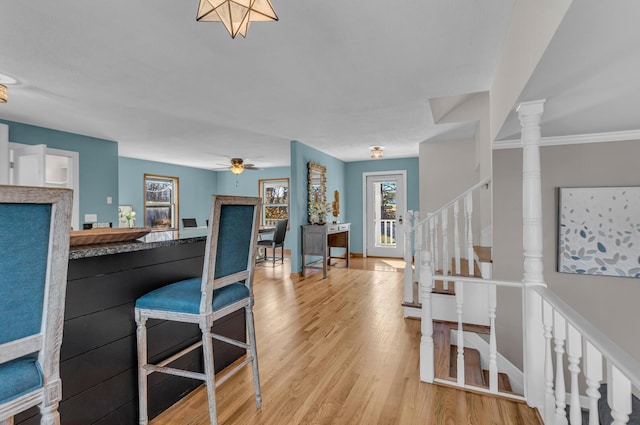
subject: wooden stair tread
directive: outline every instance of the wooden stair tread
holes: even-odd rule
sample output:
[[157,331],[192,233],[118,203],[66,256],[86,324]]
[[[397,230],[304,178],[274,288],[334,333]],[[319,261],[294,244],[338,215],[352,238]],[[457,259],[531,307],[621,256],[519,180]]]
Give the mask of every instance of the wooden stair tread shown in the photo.
[[474,246],[474,250],[475,254],[478,258],[478,261],[481,262],[492,263],[492,247]]
[[[503,392],[514,394],[512,387],[511,387],[509,378],[507,374],[499,372],[498,375],[498,391]],[[489,388],[490,379],[488,370],[483,370],[482,372],[483,374],[484,380],[487,384],[486,387]]]
[[[482,371],[479,351],[472,348],[465,347],[464,352],[465,380],[465,385],[470,385],[482,387],[486,387]],[[457,380],[457,351],[458,347],[454,345],[450,345],[450,361],[449,376],[455,380]]]
[[433,337],[435,350],[434,369],[434,376],[445,379],[449,377],[449,351],[441,349],[441,347],[448,347],[450,344],[450,329],[449,327],[438,322],[433,322]]
[[[490,327],[485,325],[463,323],[463,331],[478,333],[483,334],[490,334]],[[454,330],[458,329],[458,322],[442,321],[434,321],[434,330],[436,326],[447,327],[449,331],[453,329]]]

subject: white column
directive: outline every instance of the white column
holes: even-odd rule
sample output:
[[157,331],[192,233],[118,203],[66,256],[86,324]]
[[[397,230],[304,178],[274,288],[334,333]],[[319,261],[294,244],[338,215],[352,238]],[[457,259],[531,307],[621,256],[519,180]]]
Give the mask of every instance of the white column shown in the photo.
[[10,164],[9,157],[9,127],[4,124],[0,124],[0,184],[8,185],[9,183]]
[[521,134],[523,146],[523,232],[524,274],[523,281],[525,288],[523,293],[524,363],[525,394],[528,404],[543,410],[545,389],[544,372],[545,346],[544,331],[542,317],[542,299],[532,288],[536,286],[545,286],[543,274],[543,244],[540,157],[540,141],[541,137],[540,124],[544,106],[544,100],[521,103],[517,109],[521,125]]

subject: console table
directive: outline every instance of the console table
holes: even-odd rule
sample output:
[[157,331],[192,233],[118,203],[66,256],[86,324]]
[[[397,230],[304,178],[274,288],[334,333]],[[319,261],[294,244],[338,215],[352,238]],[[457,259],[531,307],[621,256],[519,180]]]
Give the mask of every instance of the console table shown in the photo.
[[346,266],[349,267],[350,247],[350,223],[341,223],[337,224],[311,225],[302,225],[302,274],[305,275],[306,270],[310,268],[316,268],[307,263],[306,256],[318,256],[322,257],[322,262],[323,278],[327,277],[327,267],[331,258],[344,258],[342,257],[332,257],[331,252],[331,248],[342,248],[346,249]]

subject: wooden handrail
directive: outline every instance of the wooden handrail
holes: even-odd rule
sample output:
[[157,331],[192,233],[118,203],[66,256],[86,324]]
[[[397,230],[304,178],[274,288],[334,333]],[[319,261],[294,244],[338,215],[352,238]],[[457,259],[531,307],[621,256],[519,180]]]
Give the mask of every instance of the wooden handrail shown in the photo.
[[464,198],[469,193],[485,185],[487,185],[491,182],[491,178],[486,178],[477,183],[473,186],[462,193],[432,213],[428,213],[426,217],[421,220],[413,225],[414,230],[425,223],[433,216],[439,214],[444,210],[452,206],[455,202],[460,200]]

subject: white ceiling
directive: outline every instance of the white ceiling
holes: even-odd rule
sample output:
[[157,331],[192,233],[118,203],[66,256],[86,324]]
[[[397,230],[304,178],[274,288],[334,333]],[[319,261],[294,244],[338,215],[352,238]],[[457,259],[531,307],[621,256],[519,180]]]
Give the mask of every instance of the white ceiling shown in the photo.
[[[0,72],[19,79],[19,84],[9,87],[10,102],[0,106],[0,118],[117,141],[120,155],[210,169],[218,168],[232,157],[241,157],[261,167],[289,165],[289,141],[297,140],[345,161],[366,160],[371,145],[385,146],[385,158],[417,156],[420,141],[466,136],[476,128],[467,124],[433,125],[428,99],[488,90],[515,0],[433,0],[385,2],[378,0],[321,1],[271,0],[281,21],[253,23],[246,39],[231,39],[221,23],[196,23],[197,0],[113,0],[106,2],[67,0],[0,0]],[[640,129],[640,116],[637,105],[640,94],[640,2],[633,0],[575,0],[519,100],[547,99],[543,125],[543,136]],[[519,123],[512,113],[497,139],[519,138]]]

